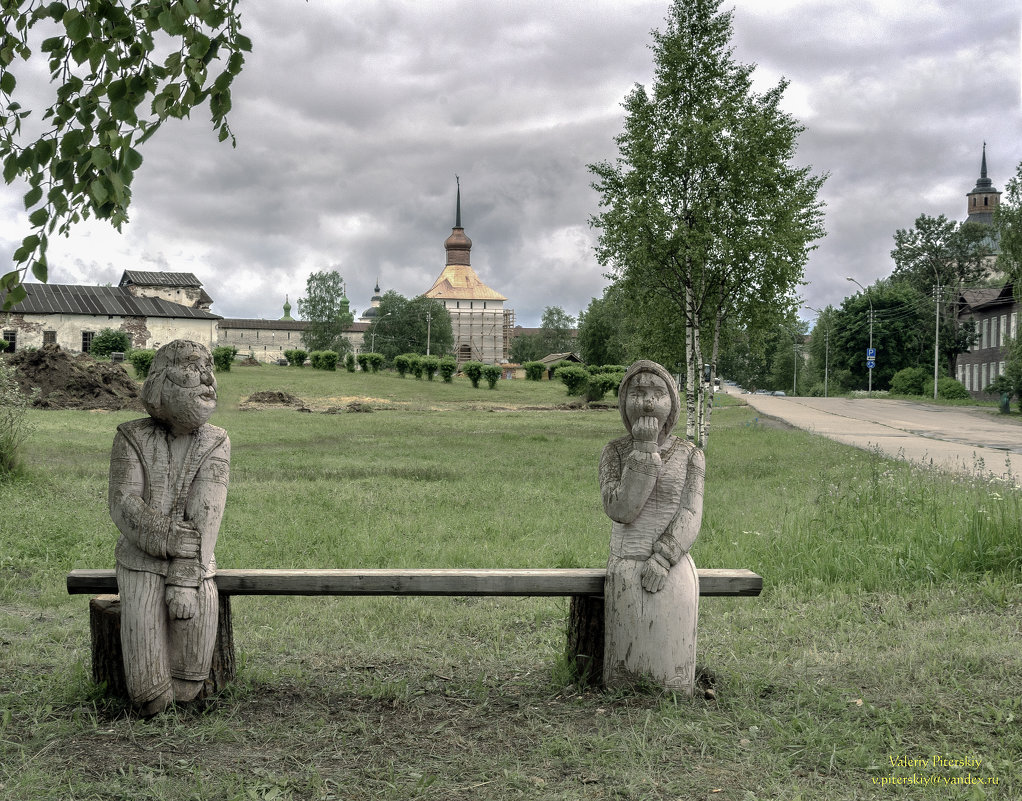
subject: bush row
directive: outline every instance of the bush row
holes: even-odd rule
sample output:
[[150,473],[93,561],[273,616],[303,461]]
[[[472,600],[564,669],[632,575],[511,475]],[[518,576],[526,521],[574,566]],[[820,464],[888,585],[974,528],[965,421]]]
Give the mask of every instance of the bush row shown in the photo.
[[[934,381],[931,373],[928,369],[920,367],[902,369],[893,375],[889,391],[894,394],[912,396],[933,397]],[[972,396],[960,381],[944,375],[937,380],[937,394],[939,398],[952,400],[959,399],[968,399]]]
[[563,360],[555,366],[554,376],[566,386],[568,395],[582,397],[588,402],[596,402],[602,399],[609,391],[616,396],[622,379],[625,373],[625,367],[618,365],[609,365],[588,367]]
[[423,355],[412,353],[406,353],[395,357],[393,365],[403,379],[409,372],[416,378],[421,380],[425,374],[429,381],[433,381],[436,374],[440,372],[445,382],[450,382],[456,369],[456,363],[453,357],[446,356],[442,359],[434,355]]

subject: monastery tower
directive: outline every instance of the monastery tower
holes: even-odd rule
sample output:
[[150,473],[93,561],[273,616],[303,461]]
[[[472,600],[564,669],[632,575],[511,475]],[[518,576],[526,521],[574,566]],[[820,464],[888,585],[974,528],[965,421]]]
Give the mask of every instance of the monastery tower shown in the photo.
[[470,265],[471,241],[464,232],[461,220],[460,181],[457,189],[456,220],[452,232],[445,242],[446,264],[442,272],[424,296],[442,301],[451,318],[455,355],[459,365],[467,361],[478,361],[489,364],[499,364],[508,361],[510,333],[514,326],[514,310],[504,310],[504,303],[507,298],[484,284]]

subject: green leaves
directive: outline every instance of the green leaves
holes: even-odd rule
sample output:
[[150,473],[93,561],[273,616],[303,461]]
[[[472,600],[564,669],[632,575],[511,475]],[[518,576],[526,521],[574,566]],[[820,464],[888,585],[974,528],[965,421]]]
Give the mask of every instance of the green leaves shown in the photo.
[[110,154],[107,150],[100,148],[94,148],[91,152],[91,163],[96,169],[101,170],[109,167],[112,162],[112,158]]
[[24,204],[26,209],[29,209],[38,203],[42,196],[42,188],[39,186],[34,186],[24,197]]
[[76,9],[68,9],[63,15],[62,22],[67,32],[67,37],[72,43],[77,43],[85,39],[89,33],[89,21],[81,12]]
[[[0,34],[0,117],[0,152],[5,183],[24,180],[29,188],[23,199],[36,240],[17,249],[19,269],[7,275],[0,289],[7,309],[28,268],[38,280],[46,280],[46,236],[56,231],[67,235],[75,222],[95,216],[119,227],[127,218],[134,172],[144,163],[139,147],[156,133],[166,118],[186,118],[194,107],[208,100],[214,129],[220,141],[233,138],[226,118],[231,108],[231,83],[241,70],[252,41],[241,35],[235,0],[76,0],[74,4],[4,2],[5,28]],[[28,44],[34,26],[43,20],[47,34],[57,22],[56,34],[43,39],[35,56],[48,65],[54,102],[26,109],[10,99],[18,84],[18,71],[34,56]],[[26,137],[21,121],[31,113],[44,123]],[[210,68],[218,59],[225,67],[220,72]]]

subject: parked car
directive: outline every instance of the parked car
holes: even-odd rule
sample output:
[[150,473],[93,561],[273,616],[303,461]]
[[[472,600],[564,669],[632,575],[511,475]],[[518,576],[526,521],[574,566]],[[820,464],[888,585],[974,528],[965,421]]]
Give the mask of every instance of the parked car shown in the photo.
[[780,396],[785,397],[786,395],[785,391],[777,390],[779,391],[774,391],[770,394],[774,396]]

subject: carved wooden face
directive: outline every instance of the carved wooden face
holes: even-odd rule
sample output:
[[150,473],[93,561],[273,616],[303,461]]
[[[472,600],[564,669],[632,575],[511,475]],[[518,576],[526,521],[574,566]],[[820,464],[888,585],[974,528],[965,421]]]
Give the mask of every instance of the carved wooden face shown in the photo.
[[208,351],[194,350],[190,353],[181,355],[165,370],[161,402],[163,420],[178,431],[194,431],[207,422],[215,410],[217,397],[217,385],[213,370],[213,361]]
[[662,429],[672,410],[672,398],[665,382],[658,375],[643,372],[637,375],[629,382],[625,403],[625,411],[629,421],[633,426],[641,417],[654,417],[657,421],[658,427]]

